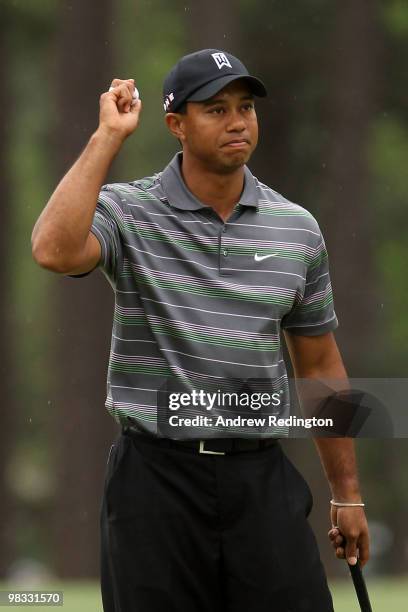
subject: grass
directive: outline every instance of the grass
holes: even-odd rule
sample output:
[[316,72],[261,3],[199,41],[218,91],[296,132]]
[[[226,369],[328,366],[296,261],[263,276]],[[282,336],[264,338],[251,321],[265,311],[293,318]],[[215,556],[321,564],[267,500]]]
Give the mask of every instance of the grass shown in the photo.
[[[54,590],[64,590],[64,606],[46,606],[47,609],[61,610],[63,612],[102,612],[102,607],[98,582],[82,582],[78,581],[52,585],[45,590],[49,591]],[[375,612],[400,612],[406,609],[406,604],[408,597],[408,582],[406,578],[380,578],[371,578],[367,580],[372,605]],[[351,580],[330,583],[336,612],[358,612],[359,608],[352,584]],[[13,611],[27,611],[27,606],[12,606]],[[0,590],[6,590],[10,588],[2,583]],[[26,586],[20,590],[28,590]],[[37,588],[33,590],[41,590]]]
[[[371,602],[374,612],[401,612],[406,609],[408,597],[408,582],[406,577],[402,578],[381,578],[367,577],[367,586]],[[359,611],[359,606],[352,582],[350,577],[350,581],[343,581],[330,584],[334,602],[335,612],[348,612]]]

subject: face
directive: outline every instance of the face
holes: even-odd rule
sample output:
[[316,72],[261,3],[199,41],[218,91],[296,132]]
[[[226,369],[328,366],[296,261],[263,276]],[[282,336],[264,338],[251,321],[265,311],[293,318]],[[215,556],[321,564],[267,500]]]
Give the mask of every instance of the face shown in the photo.
[[187,114],[170,113],[166,120],[170,129],[182,143],[184,155],[202,165],[208,169],[218,173],[230,173],[243,166],[249,159],[257,144],[258,138],[258,126],[252,93],[245,80],[240,79],[231,83],[211,98],[203,102],[187,102]]

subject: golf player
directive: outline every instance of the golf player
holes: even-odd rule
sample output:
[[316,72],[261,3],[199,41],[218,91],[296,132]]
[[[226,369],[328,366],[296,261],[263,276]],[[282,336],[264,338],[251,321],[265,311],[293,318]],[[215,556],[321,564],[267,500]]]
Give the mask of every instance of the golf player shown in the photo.
[[[348,379],[332,332],[336,327],[325,242],[315,218],[301,206],[292,203],[254,177],[246,164],[259,141],[255,99],[268,95],[262,82],[250,74],[242,62],[225,51],[207,49],[182,57],[165,78],[163,96],[166,125],[182,147],[162,172],[123,184],[104,184],[110,166],[126,139],[137,130],[143,103],[136,97],[134,79],[113,79],[109,90],[101,95],[99,125],[76,162],[62,179],[36,223],[32,238],[33,257],[40,266],[63,275],[82,277],[100,267],[116,294],[105,406],[122,428],[109,453],[101,515],[101,584],[104,612],[330,612],[333,606],[315,539],[307,520],[313,501],[306,481],[284,454],[278,441],[285,430],[214,427],[215,414],[235,413],[219,405],[220,389],[233,388],[237,381],[273,381],[272,388],[285,387],[287,377],[280,338],[282,330],[297,379]],[[316,436],[315,441],[331,490],[331,525],[329,536],[337,557],[364,564],[369,556],[368,529],[359,487],[352,439]],[[162,404],[162,390],[171,388],[171,406]],[[174,381],[179,381],[183,392],[175,393]],[[201,427],[194,430],[194,417]]]

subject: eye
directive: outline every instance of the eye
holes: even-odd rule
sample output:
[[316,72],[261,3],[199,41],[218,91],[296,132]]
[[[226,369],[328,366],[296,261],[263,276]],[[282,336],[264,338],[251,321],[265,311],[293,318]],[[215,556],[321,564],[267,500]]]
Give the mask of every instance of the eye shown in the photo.
[[243,106],[244,110],[248,110],[250,111],[255,109],[253,108],[255,108],[253,103],[251,102],[252,103],[247,103]]
[[225,111],[226,110],[222,107],[216,107],[209,110],[210,115],[211,114],[223,114]]

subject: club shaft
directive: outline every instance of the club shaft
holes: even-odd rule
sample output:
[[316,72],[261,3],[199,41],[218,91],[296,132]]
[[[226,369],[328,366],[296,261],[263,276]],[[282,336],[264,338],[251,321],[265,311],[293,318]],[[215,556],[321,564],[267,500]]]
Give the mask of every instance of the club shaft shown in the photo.
[[356,565],[350,565],[349,563],[349,568],[355,589],[360,606],[361,612],[372,612],[372,608],[370,602],[366,585],[360,564],[359,565],[358,561]]

